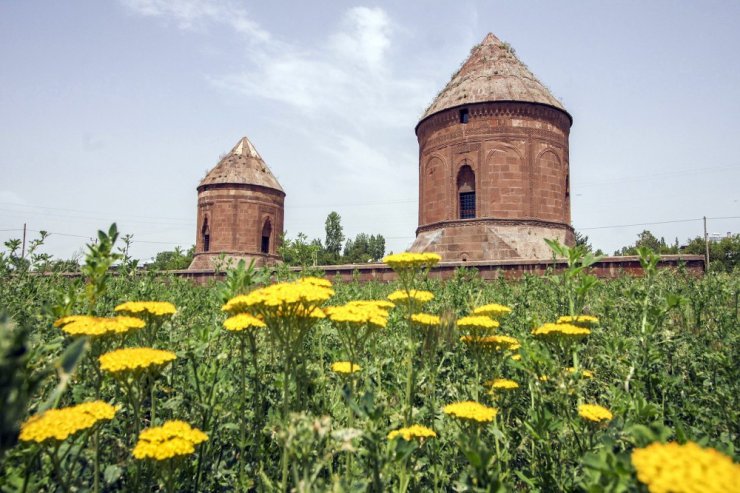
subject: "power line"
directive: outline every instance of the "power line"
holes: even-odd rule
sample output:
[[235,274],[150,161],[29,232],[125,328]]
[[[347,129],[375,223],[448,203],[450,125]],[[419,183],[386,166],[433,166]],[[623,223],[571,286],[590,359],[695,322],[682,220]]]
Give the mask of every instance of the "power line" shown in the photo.
[[[655,225],[677,223],[681,223],[698,221],[702,221],[704,218],[694,218],[690,219],[685,219],[662,221],[642,223],[627,224],[604,226],[578,228],[574,228],[580,231],[585,230],[593,230],[604,229],[619,228],[641,226]],[[721,217],[707,217],[708,220],[740,219],[740,216],[723,216]]]

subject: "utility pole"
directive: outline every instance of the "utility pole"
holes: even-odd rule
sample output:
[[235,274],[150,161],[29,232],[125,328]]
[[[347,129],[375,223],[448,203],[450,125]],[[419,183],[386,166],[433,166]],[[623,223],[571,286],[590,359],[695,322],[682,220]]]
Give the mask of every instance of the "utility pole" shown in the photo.
[[707,230],[707,219],[705,215],[703,218],[704,233],[705,245],[705,258],[706,256],[705,264],[705,268],[707,272],[709,269],[709,242]]
[[27,226],[25,222],[23,225],[23,232],[22,249],[22,253],[21,258],[25,258],[26,240],[26,230]]

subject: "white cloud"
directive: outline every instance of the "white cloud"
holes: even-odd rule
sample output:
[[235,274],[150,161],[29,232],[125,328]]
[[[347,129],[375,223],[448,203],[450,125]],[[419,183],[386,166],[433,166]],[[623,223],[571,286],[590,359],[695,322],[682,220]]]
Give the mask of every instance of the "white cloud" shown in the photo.
[[221,23],[229,26],[237,32],[247,35],[253,41],[267,42],[270,38],[269,33],[260,27],[258,23],[252,20],[244,9],[227,0],[120,0],[124,5],[135,13],[143,16],[164,18],[176,22],[180,29],[194,29],[209,23]]

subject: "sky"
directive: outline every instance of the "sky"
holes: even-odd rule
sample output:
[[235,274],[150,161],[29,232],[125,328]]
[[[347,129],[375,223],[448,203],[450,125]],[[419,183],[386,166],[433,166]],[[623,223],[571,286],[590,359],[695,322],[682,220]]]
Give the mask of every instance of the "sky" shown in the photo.
[[133,234],[132,256],[146,260],[161,251],[195,243],[196,184],[243,135],[249,137],[286,192],[285,231],[291,239],[301,232],[312,238],[324,238],[324,221],[329,211],[339,212],[347,238],[362,232],[385,236],[389,252],[405,250],[413,241],[418,218],[418,145],[413,129],[427,106],[488,31],[505,41],[573,115],[570,155],[573,226],[607,253],[634,242],[644,228],[671,243],[703,234],[701,217],[707,216],[709,233],[740,233],[740,64],[736,63],[740,40],[740,1],[497,1],[391,1],[365,2],[322,0],[308,2],[233,0],[0,0],[0,241],[21,237],[24,222],[33,240],[41,229],[51,233],[41,250],[62,259],[79,256],[94,233],[115,221],[123,233]]

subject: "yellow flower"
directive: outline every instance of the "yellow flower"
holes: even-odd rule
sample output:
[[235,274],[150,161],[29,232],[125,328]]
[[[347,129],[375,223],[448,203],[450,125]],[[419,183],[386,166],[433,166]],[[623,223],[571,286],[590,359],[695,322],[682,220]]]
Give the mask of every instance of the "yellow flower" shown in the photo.
[[332,363],[331,368],[332,371],[339,374],[347,375],[351,374],[355,372],[361,371],[362,368],[358,364],[354,363],[351,366],[349,361],[340,361]]
[[513,354],[511,357],[512,360],[516,361],[520,361],[521,359],[521,354],[516,353],[518,354]]
[[345,305],[325,308],[326,313],[332,322],[354,325],[371,325],[381,329],[387,326],[388,312],[372,304],[356,305]]
[[480,423],[492,422],[499,410],[495,408],[491,408],[477,402],[471,401],[466,401],[464,402],[459,402],[448,405],[443,408],[444,413],[461,420]]
[[390,432],[387,437],[388,440],[392,440],[400,437],[406,441],[410,441],[414,439],[418,439],[422,441],[427,438],[432,438],[437,436],[436,432],[429,428],[418,424],[415,424],[410,426],[398,429]]
[[481,315],[490,317],[496,319],[502,318],[511,313],[512,309],[506,306],[494,303],[484,305],[473,310],[473,315]]
[[512,351],[517,350],[522,346],[517,339],[513,337],[502,335],[495,335],[493,336],[463,336],[460,338],[461,342],[468,344],[475,344],[485,349],[499,351],[503,351],[507,350]]
[[560,316],[557,322],[559,324],[571,324],[579,327],[588,328],[593,328],[599,324],[599,320],[597,317],[586,315],[580,315],[575,317],[571,316]]
[[493,331],[500,326],[499,322],[487,316],[477,315],[479,316],[469,316],[463,317],[457,320],[457,325],[458,329]]
[[176,313],[176,307],[172,303],[156,301],[128,301],[130,302],[125,302],[115,307],[115,311],[120,311],[131,314],[147,314],[156,317],[170,317]]
[[404,290],[399,290],[395,291],[388,296],[389,300],[395,303],[398,302],[402,302],[410,299],[414,302],[419,303],[425,303],[431,301],[434,297],[433,293],[427,291],[412,289],[408,293]]
[[[580,369],[580,376],[583,378],[587,378],[591,379],[594,375],[592,371],[584,369]],[[575,375],[576,373],[576,369],[572,367],[570,367],[566,368],[566,370],[569,374]]]
[[299,280],[295,282],[278,283],[265,287],[257,289],[248,294],[234,297],[223,306],[221,310],[234,314],[250,312],[272,317],[315,317],[314,309],[329,299],[335,293],[330,287],[320,286],[312,282]]
[[494,379],[486,382],[485,385],[490,387],[493,389],[507,390],[511,390],[519,388],[519,384],[513,380],[505,379]]
[[551,339],[560,339],[564,338],[571,339],[577,339],[582,338],[590,334],[591,331],[588,329],[569,324],[559,324],[547,323],[539,327],[531,332],[536,338]]
[[263,328],[266,327],[265,323],[254,316],[244,313],[227,318],[224,322],[225,329],[231,331],[243,331],[247,329]]
[[654,443],[644,448],[634,450],[631,459],[637,473],[638,480],[647,485],[650,493],[722,493],[736,491],[740,482],[740,465],[735,464],[731,458],[711,448],[703,448],[691,441],[683,445],[673,442],[668,444]]
[[385,300],[354,300],[346,303],[345,306],[372,306],[386,311],[390,310],[395,307],[395,304],[389,301]]
[[613,419],[613,415],[609,410],[601,406],[593,404],[582,404],[578,406],[578,415],[589,421],[600,423],[601,422],[607,422]]
[[62,441],[80,432],[91,428],[98,423],[111,420],[117,411],[115,407],[102,401],[93,401],[69,407],[49,410],[43,413],[31,417],[22,424],[19,439],[26,442],[46,443],[56,441]]
[[333,284],[328,280],[324,278],[321,278],[309,276],[308,277],[304,277],[297,280],[298,283],[301,283],[316,286],[316,287],[331,288]]
[[145,322],[141,319],[128,316],[106,317],[97,317],[81,315],[73,315],[58,319],[54,323],[54,327],[61,327],[62,331],[73,336],[83,336],[98,337],[113,334],[124,334],[132,330],[140,329],[145,327]]
[[150,459],[161,461],[192,454],[195,450],[195,446],[207,440],[208,436],[200,430],[192,427],[187,422],[176,420],[165,421],[164,426],[148,428],[141,431],[136,445],[133,451],[133,456],[137,459]]
[[150,370],[157,370],[177,358],[174,352],[141,347],[143,348],[126,348],[113,351],[104,354],[99,357],[100,366],[103,371],[109,372],[115,375],[130,372],[135,373]]
[[418,253],[405,252],[397,254],[393,254],[385,256],[382,261],[390,266],[394,270],[425,268],[434,266],[441,260],[441,256],[434,253]]
[[426,326],[437,326],[441,324],[440,317],[435,315],[423,313],[418,313],[411,316],[411,321],[417,325]]

